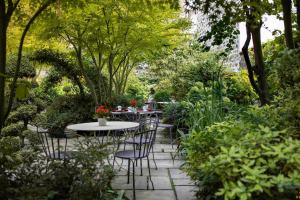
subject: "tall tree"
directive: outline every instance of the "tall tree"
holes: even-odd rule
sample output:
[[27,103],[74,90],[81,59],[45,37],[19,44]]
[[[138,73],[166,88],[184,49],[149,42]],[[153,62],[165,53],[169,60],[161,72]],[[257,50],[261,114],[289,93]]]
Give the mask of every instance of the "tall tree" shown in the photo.
[[[188,23],[179,18],[179,11],[172,8],[170,4],[161,4],[157,1],[122,0],[118,1],[112,0],[101,2],[92,0],[83,1],[79,1],[71,8],[63,5],[59,16],[57,15],[51,29],[44,31],[55,37],[59,35],[61,39],[72,47],[70,50],[73,51],[86,83],[94,98],[95,104],[111,99],[113,94],[121,94],[124,92],[128,76],[135,66],[153,52],[158,51],[165,46],[172,46],[176,41],[175,37],[183,35],[181,30],[187,27]],[[107,84],[102,81],[105,75],[107,78]],[[94,73],[88,73],[92,70]]]
[[[0,0],[0,132],[5,121],[9,114],[12,106],[15,95],[16,89],[16,85],[20,69],[23,47],[24,41],[27,34],[31,26],[37,18],[51,3],[55,2],[55,0],[40,0],[34,1],[18,0],[12,1],[14,0]],[[14,15],[18,15],[22,10],[21,3],[25,3],[22,6],[27,5],[34,10],[34,7],[38,7],[33,14],[29,15],[22,30],[21,39],[20,37],[18,48],[18,55],[17,62],[14,75],[10,88],[9,95],[8,104],[6,107],[5,89],[6,91],[6,79],[5,75],[6,71],[7,42],[7,37],[8,29],[11,23],[11,20]]]

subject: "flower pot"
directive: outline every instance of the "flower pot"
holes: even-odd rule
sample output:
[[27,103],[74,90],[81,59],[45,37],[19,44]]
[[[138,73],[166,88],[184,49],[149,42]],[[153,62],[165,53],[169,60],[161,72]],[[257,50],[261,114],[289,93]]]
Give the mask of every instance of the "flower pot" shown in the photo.
[[107,121],[106,118],[98,118],[99,127],[100,126],[106,126],[107,125]]

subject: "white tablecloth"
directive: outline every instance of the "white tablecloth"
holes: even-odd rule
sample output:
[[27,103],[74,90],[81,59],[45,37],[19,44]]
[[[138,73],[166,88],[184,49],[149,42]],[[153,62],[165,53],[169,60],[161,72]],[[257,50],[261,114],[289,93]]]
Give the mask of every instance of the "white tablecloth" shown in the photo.
[[67,129],[78,131],[102,131],[119,130],[124,130],[128,129],[137,128],[139,125],[140,124],[135,122],[117,121],[108,121],[106,126],[99,126],[98,122],[83,123],[70,125],[67,126]]

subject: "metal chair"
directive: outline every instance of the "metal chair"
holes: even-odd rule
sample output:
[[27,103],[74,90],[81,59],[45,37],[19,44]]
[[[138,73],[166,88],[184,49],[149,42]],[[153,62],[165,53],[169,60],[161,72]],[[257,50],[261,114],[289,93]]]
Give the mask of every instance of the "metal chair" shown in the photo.
[[37,126],[37,135],[43,151],[44,151],[45,155],[50,159],[57,159],[62,160],[69,159],[72,157],[72,153],[74,153],[74,151],[67,151],[67,147],[68,143],[69,133],[65,132],[64,133],[55,135],[49,134],[48,130],[43,129],[39,129]]
[[149,174],[149,176],[147,176],[147,189],[149,189],[149,179],[151,183],[154,191],[154,186],[153,182],[151,178],[151,173],[149,159],[149,154],[154,144],[156,135],[156,131],[154,130],[146,130],[144,131],[137,131],[132,138],[133,143],[132,149],[128,150],[119,151],[115,153],[114,157],[128,160],[128,169],[127,173],[128,177],[128,182],[129,184],[130,171],[130,167],[132,162],[133,174],[133,199],[135,200],[136,199],[135,188],[135,166],[138,160],[143,160],[141,159],[147,158],[147,163]]
[[[144,116],[141,117],[139,122],[140,124],[139,129],[137,130],[142,131],[151,130],[155,131],[155,137],[153,137],[153,145],[151,149],[152,151],[153,162],[154,162],[156,170],[158,169],[155,159],[154,152],[154,147],[157,131],[158,124],[159,120],[158,116],[156,114],[152,115],[151,114],[149,119],[147,119],[148,114],[144,114],[142,115],[146,115],[146,117]],[[139,137],[138,135],[133,138],[129,138],[124,141],[124,148],[125,150],[125,145],[128,144],[138,145]],[[142,166],[142,160],[140,161],[141,169],[141,176],[143,175]],[[148,142],[146,141],[141,141],[144,142]],[[138,164],[137,162],[136,165]]]

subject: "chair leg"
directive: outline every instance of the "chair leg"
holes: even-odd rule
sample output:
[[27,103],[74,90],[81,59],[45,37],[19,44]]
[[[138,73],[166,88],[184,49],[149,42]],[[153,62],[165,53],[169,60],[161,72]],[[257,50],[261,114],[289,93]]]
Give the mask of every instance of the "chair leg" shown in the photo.
[[137,161],[133,160],[133,200],[136,200],[136,196],[135,185],[135,162]]
[[169,128],[169,133],[171,140],[172,148],[173,150],[173,141],[172,128]]
[[130,180],[130,162],[132,161],[128,160],[128,166],[127,179],[127,184],[129,184]]
[[155,165],[156,170],[158,170],[158,169],[154,155],[154,148],[153,150],[154,147],[152,145],[152,153],[153,161]]
[[116,157],[114,155],[113,162],[113,169],[114,171],[114,166],[116,159]]
[[[149,181],[150,179],[152,186],[153,191],[154,189],[154,185],[151,177],[151,173],[150,164],[149,158],[147,155],[147,160],[149,175]],[[149,187],[147,182],[147,184],[147,190]]]
[[140,159],[140,166],[141,170],[140,168],[141,172],[141,176],[143,176],[142,161],[142,159]]

